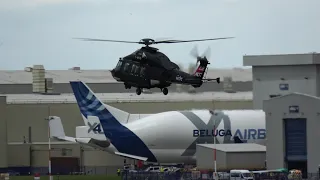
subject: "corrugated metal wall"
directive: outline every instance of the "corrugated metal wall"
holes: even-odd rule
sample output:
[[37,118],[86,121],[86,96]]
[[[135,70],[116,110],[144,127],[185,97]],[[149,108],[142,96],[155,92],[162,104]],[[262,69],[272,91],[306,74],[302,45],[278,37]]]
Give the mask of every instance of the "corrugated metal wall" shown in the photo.
[[[126,93],[128,92],[135,93],[135,89],[134,88],[130,89],[125,89],[123,84],[121,83],[88,83],[89,87],[96,93]],[[7,94],[28,94],[32,93],[32,84],[0,84],[0,93]],[[223,91],[223,83],[218,84],[215,82],[210,82],[202,85],[202,87],[196,89],[197,93],[198,92]],[[252,81],[246,81],[244,82],[233,82],[233,88],[238,92],[248,91],[252,91]],[[69,83],[54,83],[53,85],[53,92],[60,93],[72,93],[72,90]],[[169,93],[172,92],[176,92],[176,87],[173,83],[173,85],[169,87]],[[181,91],[187,92],[188,90],[188,86],[184,86]],[[152,89],[153,92],[161,92],[160,89],[154,88],[156,89]],[[54,82],[54,78],[53,81]]]
[[[253,80],[254,78],[253,85],[254,109],[263,109],[263,100],[270,99],[270,95],[283,95],[287,94],[291,92],[298,92],[317,96],[317,69],[315,65],[305,65],[301,66],[271,66],[253,67]],[[289,88],[280,88],[280,84],[281,85],[287,84]]]
[[[7,129],[9,129],[8,133],[8,142],[23,142],[25,136],[28,142],[29,130],[29,125],[31,128],[31,136],[33,142],[46,142],[48,133],[47,129],[48,125],[45,118],[52,115],[61,117],[65,131],[68,136],[75,136],[75,127],[78,126],[84,125],[80,112],[76,104],[7,104]],[[199,102],[155,103],[133,103],[115,103],[108,104],[110,105],[123,110],[133,113],[156,113],[166,111],[177,110],[200,109],[252,109],[252,101],[216,101],[212,102],[208,101],[206,102]]]
[[[7,118],[7,124],[1,127],[7,127],[8,131],[7,134],[8,142],[15,142],[22,143],[24,140],[29,141],[29,127],[31,127],[31,138],[33,142],[48,142],[48,125],[45,118],[51,115],[60,116],[66,133],[69,136],[75,136],[75,127],[80,126],[84,124],[78,108],[76,104],[9,104],[6,106]],[[110,105],[129,112],[132,113],[155,113],[172,110],[201,109],[252,109],[252,101],[208,101],[206,102],[201,102],[153,103],[128,103],[111,103]],[[84,153],[84,158],[85,164],[92,164],[93,161],[96,165],[100,165],[99,160],[101,160],[101,166],[108,165],[109,162],[118,165],[123,164],[123,159],[108,154],[104,152],[97,151],[95,152],[90,151]],[[44,150],[34,150],[32,164],[39,166],[47,165],[47,152]],[[21,157],[10,155],[9,161],[13,164],[19,164],[19,160]],[[21,165],[27,163],[27,159],[21,159]],[[97,159],[94,162],[93,159]]]
[[0,96],[0,167],[7,167],[7,130],[6,126],[7,114],[6,108],[7,104],[6,103],[6,96]]
[[256,169],[264,169],[265,167],[266,153],[264,152],[242,152],[234,153],[228,152],[227,155],[226,161],[227,163],[227,169],[240,169],[238,168],[245,169],[253,170]]
[[[210,148],[199,146],[197,146],[196,156],[197,164],[197,168],[200,169],[208,170],[209,169],[214,169],[214,150]],[[221,151],[217,151],[217,168],[218,170],[222,170],[226,169],[226,153]]]

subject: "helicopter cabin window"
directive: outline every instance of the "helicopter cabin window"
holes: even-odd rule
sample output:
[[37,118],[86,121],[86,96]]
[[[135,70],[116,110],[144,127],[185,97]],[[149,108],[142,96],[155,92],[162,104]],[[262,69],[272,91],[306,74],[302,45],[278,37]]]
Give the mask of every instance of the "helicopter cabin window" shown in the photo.
[[135,75],[138,75],[139,77],[140,73],[140,65],[138,64],[132,64],[132,66],[131,73]]
[[145,74],[145,68],[143,67],[141,67],[140,73],[140,77],[141,75],[143,77]]
[[125,63],[124,68],[124,72],[130,73],[131,69],[131,64],[129,63]]
[[137,67],[135,64],[132,64],[131,73],[134,74]]
[[135,69],[135,70],[134,74],[139,75],[140,75],[140,66],[138,64]]

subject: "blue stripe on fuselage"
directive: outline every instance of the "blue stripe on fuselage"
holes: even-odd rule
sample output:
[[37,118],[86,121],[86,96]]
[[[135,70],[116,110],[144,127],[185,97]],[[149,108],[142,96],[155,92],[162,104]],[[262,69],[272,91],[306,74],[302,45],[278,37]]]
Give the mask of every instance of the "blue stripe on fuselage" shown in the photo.
[[94,116],[98,117],[102,126],[105,135],[117,149],[119,152],[137,156],[145,157],[151,162],[157,162],[156,158],[140,138],[126,127],[121,124],[105,107],[95,96],[83,83],[79,81],[70,82],[73,92],[78,104],[80,110],[83,116],[87,117],[90,116]]

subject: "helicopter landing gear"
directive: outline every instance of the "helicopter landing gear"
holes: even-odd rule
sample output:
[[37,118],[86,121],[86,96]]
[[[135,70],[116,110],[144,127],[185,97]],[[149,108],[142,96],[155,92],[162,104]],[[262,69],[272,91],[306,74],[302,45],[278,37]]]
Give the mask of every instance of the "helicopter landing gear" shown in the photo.
[[131,89],[131,86],[126,84],[125,85],[125,89]]
[[136,94],[139,95],[143,92],[142,91],[141,88],[137,88],[136,90]]
[[164,88],[160,90],[162,91],[164,95],[167,95],[168,93],[168,89],[167,88]]

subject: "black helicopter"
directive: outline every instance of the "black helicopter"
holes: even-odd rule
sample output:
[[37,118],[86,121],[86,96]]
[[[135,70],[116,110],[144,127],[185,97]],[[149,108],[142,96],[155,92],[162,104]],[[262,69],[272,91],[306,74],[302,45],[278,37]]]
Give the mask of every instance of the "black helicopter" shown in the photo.
[[196,88],[200,87],[204,82],[213,81],[220,83],[220,78],[210,79],[204,79],[204,76],[207,69],[207,65],[210,64],[206,56],[195,55],[197,59],[198,66],[193,74],[190,74],[180,70],[179,66],[173,62],[164,54],[156,48],[150,46],[150,45],[167,43],[168,44],[201,41],[205,41],[225,39],[229,39],[234,37],[226,37],[222,38],[189,40],[166,40],[158,41],[148,38],[143,39],[138,42],[130,41],[107,40],[101,39],[75,38],[88,41],[104,41],[111,42],[130,43],[143,44],[145,46],[126,56],[119,59],[118,63],[115,68],[110,71],[114,79],[124,83],[126,89],[130,89],[132,87],[136,87],[136,94],[139,95],[142,93],[142,89],[160,88],[164,95],[168,95],[168,88],[172,83],[190,85]]

